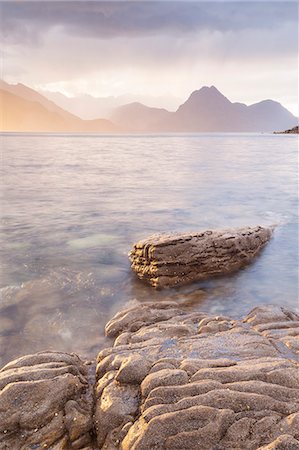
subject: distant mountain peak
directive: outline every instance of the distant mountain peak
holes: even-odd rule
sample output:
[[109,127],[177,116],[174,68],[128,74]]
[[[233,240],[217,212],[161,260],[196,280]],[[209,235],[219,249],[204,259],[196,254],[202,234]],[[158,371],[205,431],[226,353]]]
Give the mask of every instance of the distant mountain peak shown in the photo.
[[241,132],[272,131],[276,129],[288,129],[298,124],[298,119],[279,103],[270,98],[248,106],[237,102],[232,103],[214,86],[204,86],[200,89],[193,92],[186,101],[173,113],[162,108],[150,107],[137,101],[117,107],[111,115],[112,122],[107,120],[81,120],[77,115],[73,115],[39,93],[21,83],[13,85],[0,80],[1,99],[5,112],[1,130],[24,131],[64,131],[113,132],[117,131],[142,132]]
[[204,86],[197,90],[193,91],[191,95],[194,93],[199,94],[215,95],[216,94],[223,96],[225,96],[213,85],[209,86]]
[[193,91],[186,102],[184,103],[197,102],[213,102],[218,101],[216,102],[221,102],[225,101],[227,103],[232,103],[213,85],[209,87],[208,86],[204,86],[198,90]]
[[213,85],[209,86],[204,86],[202,87],[197,91],[201,92],[199,91],[206,92],[204,91],[209,92],[207,91],[212,92],[216,92],[220,93],[220,91]]
[[187,111],[193,114],[201,113],[202,114],[204,110],[209,109],[222,109],[232,104],[229,99],[222,94],[214,85],[210,86],[204,86],[200,89],[192,92],[187,101],[178,108],[178,112],[183,113]]

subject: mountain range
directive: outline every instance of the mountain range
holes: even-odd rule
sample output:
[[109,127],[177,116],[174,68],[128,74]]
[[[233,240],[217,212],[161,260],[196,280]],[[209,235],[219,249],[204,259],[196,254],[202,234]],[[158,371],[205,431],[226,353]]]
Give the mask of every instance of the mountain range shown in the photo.
[[117,108],[111,116],[111,120],[116,124],[122,125],[125,128],[141,132],[234,132],[271,132],[274,130],[288,128],[287,124],[292,124],[288,127],[294,126],[298,123],[298,119],[279,103],[272,100],[265,100],[249,106],[241,103],[231,103],[215,86],[205,87],[192,93],[185,103],[184,103],[174,112],[170,112],[164,109],[146,107],[146,106],[139,103],[133,103]]
[[22,84],[11,85],[1,80],[0,83],[0,131],[31,132],[101,132],[110,133],[123,131],[122,129],[106,119],[84,120],[66,111],[34,90]]
[[271,132],[275,130],[290,128],[298,124],[298,119],[279,103],[272,100],[265,100],[249,106],[242,103],[233,103],[227,98],[214,86],[202,88],[193,92],[186,101],[174,113],[162,108],[155,108],[136,102],[117,107],[111,114],[110,120],[104,119],[84,120],[67,111],[36,91],[22,84],[12,85],[1,80],[0,85],[1,114],[0,119],[0,131],[35,131],[58,132],[103,132],[107,133],[128,132]]
[[123,105],[134,102],[138,102],[153,107],[160,107],[161,104],[167,104],[170,110],[174,112],[183,101],[170,95],[161,96],[157,96],[126,94],[115,96],[98,97],[88,94],[77,94],[76,96],[70,97],[60,92],[56,92],[45,90],[39,90],[39,93],[51,100],[62,108],[75,115],[83,119],[94,119],[100,117],[109,118],[115,109]]

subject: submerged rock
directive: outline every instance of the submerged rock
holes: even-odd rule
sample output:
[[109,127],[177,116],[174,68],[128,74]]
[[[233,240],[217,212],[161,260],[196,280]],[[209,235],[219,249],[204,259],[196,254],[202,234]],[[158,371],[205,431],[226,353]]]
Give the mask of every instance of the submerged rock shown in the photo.
[[158,234],[135,244],[129,255],[132,268],[139,278],[149,282],[153,287],[160,288],[178,286],[217,275],[229,273],[239,269],[253,260],[253,259],[269,240],[272,234],[272,229],[258,226],[253,228],[230,229],[219,231],[209,231],[187,234]]
[[0,450],[47,448],[54,450],[78,449],[139,450],[241,450],[299,449],[299,315],[283,308],[269,306],[256,308],[242,320],[183,310],[174,302],[140,304],[117,314],[106,326],[106,334],[115,339],[113,347],[105,349],[99,353],[96,367],[83,363],[77,356],[63,353],[47,352],[27,356],[7,364],[0,372]]

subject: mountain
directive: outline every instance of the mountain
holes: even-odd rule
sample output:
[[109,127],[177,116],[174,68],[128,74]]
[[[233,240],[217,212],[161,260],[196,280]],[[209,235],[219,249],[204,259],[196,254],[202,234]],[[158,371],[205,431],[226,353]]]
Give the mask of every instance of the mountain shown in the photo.
[[121,131],[121,128],[115,125],[107,119],[83,120],[59,107],[54,103],[35,91],[22,84],[13,85],[0,81],[0,131],[8,131],[55,132],[108,132],[106,133]]
[[124,104],[130,102],[130,98],[124,96],[124,98],[118,101],[114,97],[102,98],[97,98],[87,94],[83,94],[75,97],[69,97],[59,92],[53,92],[44,90],[39,92],[43,95],[54,102],[62,108],[67,111],[85,120],[89,120],[98,117],[102,117],[106,118],[112,113],[114,109]]
[[172,113],[165,109],[149,107],[137,102],[124,105],[116,109],[110,117],[113,122],[117,124],[121,124],[126,129],[130,131],[146,132],[147,131],[162,131],[158,125],[166,123],[172,117]]
[[81,94],[74,97],[69,97],[59,92],[53,92],[45,90],[38,91],[44,96],[51,100],[65,110],[83,119],[93,119],[97,117],[109,118],[115,109],[121,106],[135,102],[146,104],[157,108],[161,105],[167,104],[171,110],[176,110],[178,105],[181,103],[179,99],[169,95],[161,96],[140,95],[126,94],[118,96],[97,97],[87,94]]
[[279,103],[272,100],[267,100],[248,106],[241,103],[233,103],[213,86],[194,91],[184,103],[174,112],[160,108],[150,107],[138,102],[130,103],[116,108],[111,115],[110,120],[102,119],[84,120],[62,108],[36,91],[22,84],[12,85],[0,80],[0,131],[23,131],[76,132],[104,132],[108,133],[121,132],[271,132],[278,129],[288,129],[298,125],[298,119]]
[[271,132],[276,129],[282,129],[294,126],[298,123],[298,119],[279,103],[272,100],[267,100],[248,106],[241,103],[233,103],[227,98],[215,87],[211,86],[202,88],[193,92],[187,100],[174,112],[153,108],[149,108],[144,105],[136,104],[125,105],[115,110],[111,117],[116,124],[126,127],[130,124],[132,130],[137,131],[192,132]]

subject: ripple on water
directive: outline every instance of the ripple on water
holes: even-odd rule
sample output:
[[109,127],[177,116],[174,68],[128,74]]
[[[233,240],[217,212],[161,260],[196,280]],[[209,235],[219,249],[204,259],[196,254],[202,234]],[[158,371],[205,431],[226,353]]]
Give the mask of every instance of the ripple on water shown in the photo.
[[[175,300],[188,309],[239,317],[256,305],[273,303],[294,309],[298,305],[297,162],[297,138],[286,136],[243,134],[211,135],[210,134],[172,136],[121,136],[107,137],[32,135],[4,136],[3,178],[6,182],[3,191],[2,252],[0,319],[0,354],[3,363],[19,355],[47,349],[73,351],[90,358],[106,343],[103,333],[105,322],[127,303],[151,301]],[[231,276],[206,281],[173,290],[154,291],[132,275],[127,254],[134,242],[156,232],[183,231],[253,225],[278,225],[273,238],[253,265]]]

